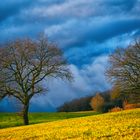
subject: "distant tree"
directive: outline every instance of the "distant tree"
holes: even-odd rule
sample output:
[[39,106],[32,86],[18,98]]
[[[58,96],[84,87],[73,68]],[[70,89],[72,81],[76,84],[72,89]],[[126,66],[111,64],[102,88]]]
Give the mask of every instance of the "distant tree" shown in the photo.
[[91,99],[91,100],[90,104],[93,109],[94,110],[100,112],[102,112],[102,108],[105,102],[103,97],[98,93]]
[[43,36],[36,40],[27,39],[21,40],[16,40],[12,42],[8,43],[4,46],[0,48],[0,97],[1,99],[5,97],[6,96],[12,96],[16,98],[20,101],[23,106],[23,116],[24,124],[27,125],[29,124],[28,115],[29,104],[32,97],[36,95],[38,95],[47,91],[42,85],[42,81],[46,78],[52,77],[56,78],[60,78],[71,79],[71,74],[68,67],[67,66],[66,60],[64,59],[62,51],[57,47],[57,45],[51,43]]
[[[140,44],[140,40],[138,40],[136,41],[130,45],[126,48],[117,48],[114,53],[110,55],[109,60],[110,65],[106,73],[106,74],[111,82],[119,87],[121,92],[127,94],[129,94],[132,98],[132,96],[134,97],[140,97]],[[140,100],[140,98],[139,98],[139,102]]]
[[114,85],[111,91],[111,100],[113,100],[119,98],[120,98],[121,94],[121,90],[119,86],[120,85]]
[[105,102],[110,102],[111,98],[111,90],[106,90],[108,91],[100,92],[100,94],[104,99]]
[[[124,92],[120,90],[122,89],[118,86],[120,85],[114,85],[112,89],[110,94],[111,98],[111,101],[118,102],[116,101],[120,102],[118,101],[123,102],[127,100],[128,100],[129,96],[128,98],[128,95],[123,93]],[[120,107],[120,106],[119,105],[119,107]]]

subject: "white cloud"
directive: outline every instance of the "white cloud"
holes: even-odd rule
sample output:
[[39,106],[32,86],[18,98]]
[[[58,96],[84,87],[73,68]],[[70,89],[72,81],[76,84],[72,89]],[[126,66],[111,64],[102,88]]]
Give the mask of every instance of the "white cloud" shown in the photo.
[[49,81],[46,82],[49,87],[49,91],[47,95],[45,96],[36,97],[32,102],[36,104],[37,106],[41,106],[43,108],[47,106],[48,104],[52,106],[52,107],[56,107],[60,105],[66,101],[72,100],[72,99],[93,94],[98,91],[103,91],[109,89],[110,85],[107,82],[104,75],[105,70],[107,66],[107,62],[108,58],[107,56],[100,56],[102,57],[98,57],[95,61],[94,60],[91,64],[83,66],[81,69],[74,65],[70,65],[70,68],[72,72],[74,77],[74,81],[72,83],[65,81],[59,80],[61,79],[56,79]]

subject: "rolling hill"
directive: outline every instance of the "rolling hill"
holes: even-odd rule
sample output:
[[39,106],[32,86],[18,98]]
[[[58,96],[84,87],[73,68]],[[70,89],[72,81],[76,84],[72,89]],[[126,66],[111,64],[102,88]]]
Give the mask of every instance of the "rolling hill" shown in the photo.
[[114,139],[119,140],[117,139],[123,140],[127,140],[136,139],[136,140],[140,139],[140,109],[135,109],[133,110],[129,110],[125,111],[117,112],[102,114],[91,116],[75,118],[67,119],[63,120],[59,120],[52,122],[36,124],[27,126],[23,126],[11,128],[0,129],[0,140],[20,140],[27,139],[31,140],[35,139],[44,140],[65,140],[70,139],[77,140],[81,140],[86,139],[84,140],[90,139],[88,140],[104,139],[102,140]]

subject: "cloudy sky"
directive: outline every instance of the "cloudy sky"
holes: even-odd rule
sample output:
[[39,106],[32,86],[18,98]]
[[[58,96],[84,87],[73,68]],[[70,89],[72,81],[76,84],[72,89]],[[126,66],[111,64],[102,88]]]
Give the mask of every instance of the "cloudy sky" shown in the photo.
[[[132,40],[140,35],[140,0],[3,0],[0,5],[0,43],[16,38],[28,37],[35,38],[39,33],[44,32],[51,42],[52,41],[58,43],[59,47],[63,49],[65,57],[68,58],[69,66],[75,78],[73,84],[66,81],[55,80],[47,81],[44,86],[49,86],[49,91],[47,95],[34,98],[32,101],[30,111],[50,111],[60,105],[64,102],[72,99],[84,96],[95,93],[97,91],[103,91],[109,89],[111,86],[107,81],[104,75],[105,70],[107,66],[108,55],[113,52],[114,49],[119,46],[122,47],[126,47]],[[6,109],[10,105],[14,103],[10,101],[5,100],[0,103],[1,108]]]

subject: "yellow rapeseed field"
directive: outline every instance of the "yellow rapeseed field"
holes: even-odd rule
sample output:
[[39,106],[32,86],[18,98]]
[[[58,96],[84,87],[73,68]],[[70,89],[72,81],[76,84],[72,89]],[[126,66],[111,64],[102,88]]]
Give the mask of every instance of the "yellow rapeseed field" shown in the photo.
[[77,118],[64,120],[46,123],[32,125],[26,126],[16,127],[12,128],[0,129],[0,140],[111,140],[140,140],[140,109],[135,109],[133,110],[123,111],[115,113],[109,113],[105,114],[86,117]]

